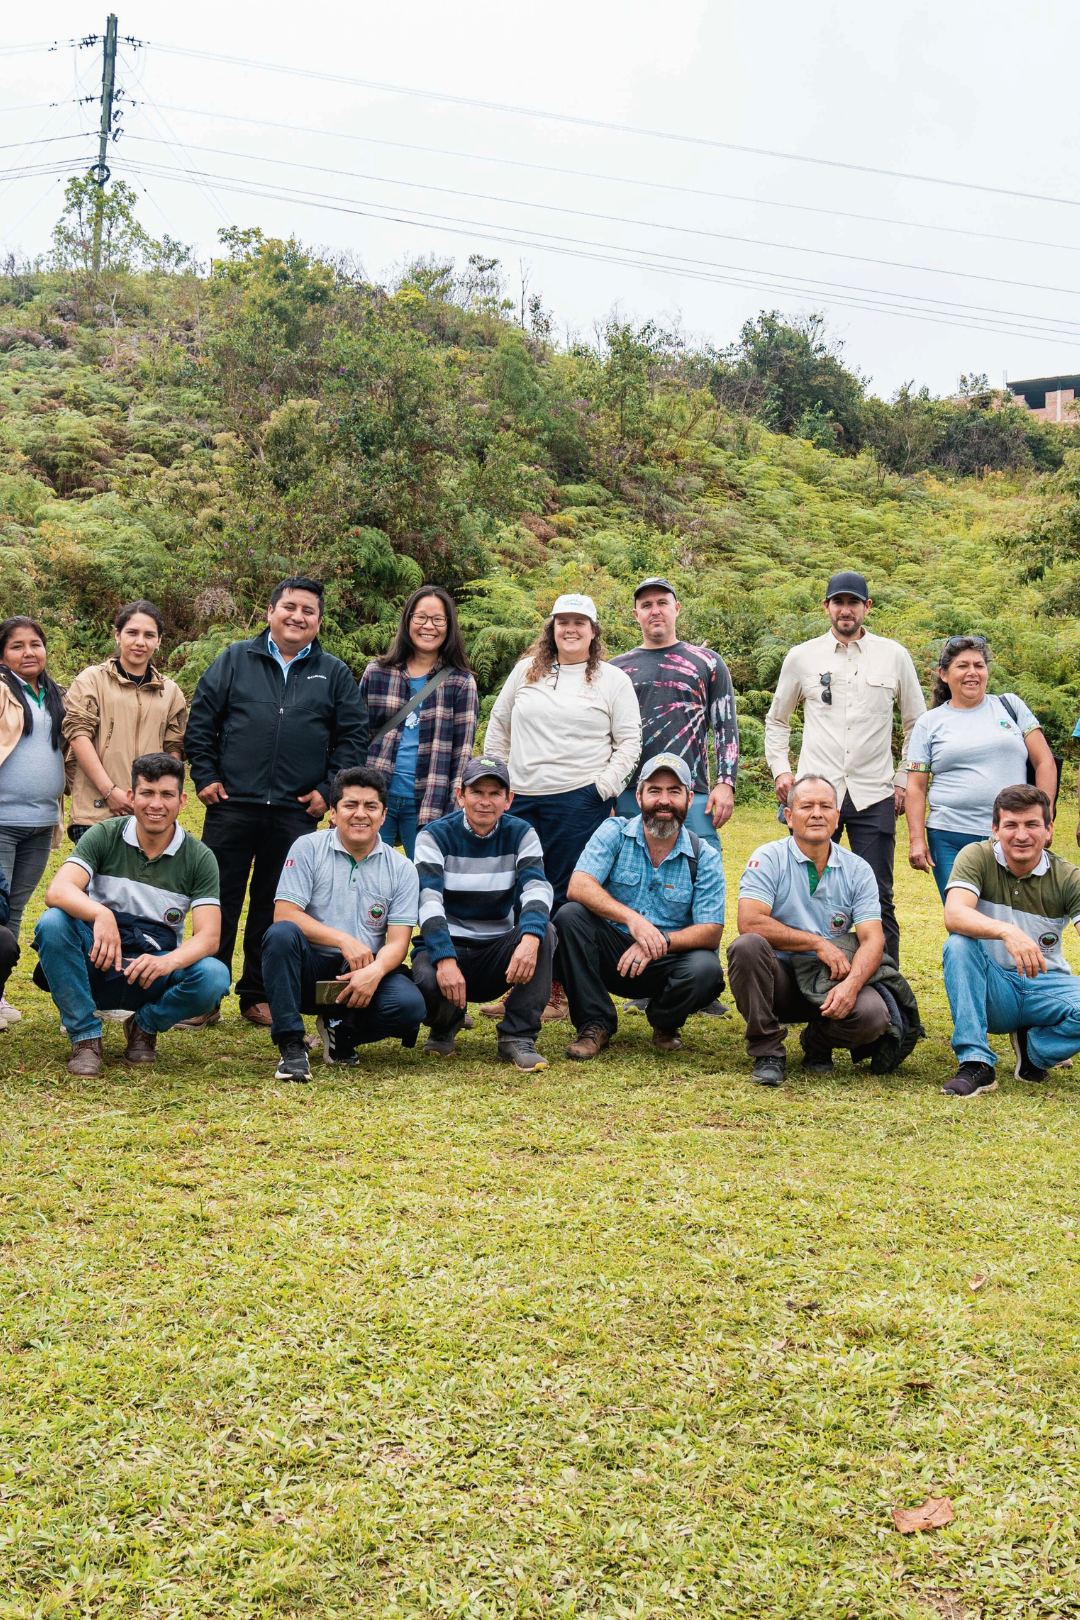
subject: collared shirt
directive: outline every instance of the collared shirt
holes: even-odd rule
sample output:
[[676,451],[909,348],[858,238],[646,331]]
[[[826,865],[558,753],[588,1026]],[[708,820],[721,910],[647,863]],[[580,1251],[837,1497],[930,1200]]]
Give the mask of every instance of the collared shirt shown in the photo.
[[[456,670],[415,710],[417,745],[413,792],[419,828],[453,812],[463,770],[472,753],[479,712],[476,682],[470,671]],[[385,669],[374,660],[360,679],[359,689],[368,711],[373,735],[409,701],[412,685],[404,664]],[[399,724],[370,745],[366,762],[390,780],[395,776],[398,751],[406,729]]]
[[369,854],[358,862],[343,845],[335,827],[301,836],[289,849],[274,898],[293,902],[314,919],[365,943],[375,953],[384,945],[388,925],[416,925],[419,885],[416,870],[410,861],[379,839]]
[[36,692],[33,687],[24,681],[19,681],[31,701],[35,703],[39,710],[43,710],[46,696],[44,682],[42,682]]
[[[774,778],[792,770],[789,753],[790,719],[800,701],[803,705],[804,738],[795,775],[818,774],[833,783],[840,804],[848,792],[857,811],[878,802],[906,783],[906,768],[895,769],[892,751],[893,711],[899,705],[904,735],[904,759],[912,727],[925,709],[925,701],[911,657],[898,642],[866,632],[848,644],[840,641],[830,629],[826,634],[792,648],[786,656],[765,724],[765,755]],[[831,704],[823,701],[824,692],[831,692]]]
[[168,846],[158,856],[148,857],[139,842],[136,818],[115,818],[92,825],[66,860],[89,873],[88,897],[115,912],[124,912],[171,926],[181,942],[186,912],[204,905],[219,906],[219,874],[216,858],[206,846],[177,824]]
[[[992,839],[965,847],[957,856],[946,888],[965,889],[977,895],[976,910],[996,921],[1016,926],[1035,941],[1042,952],[1049,972],[1072,973],[1062,951],[1062,937],[1069,924],[1080,925],[1080,867],[1046,850],[1031,873],[1022,877],[1010,871],[1000,845]],[[1002,941],[987,939],[980,942],[999,967],[1016,974],[1016,962]]]
[[905,754],[908,769],[930,774],[928,826],[933,829],[987,837],[993,824],[992,810],[996,795],[1005,787],[1025,783],[1028,760],[1026,737],[1041,726],[1037,718],[1019,696],[1008,694],[1012,716],[1001,697],[987,694],[975,708],[960,709],[947,702],[925,713],[914,726]]
[[[694,853],[685,825],[668,855],[654,868],[644,832],[641,815],[628,819],[613,816],[602,823],[578,858],[575,869],[593,877],[613,899],[635,911],[663,932],[672,932],[697,924],[723,924],[726,890],[721,853],[715,845],[701,841],[696,883],[692,882],[688,863]],[[620,922],[616,926],[628,932]]]
[[286,682],[291,668],[310,654],[312,644],[308,643],[302,650],[287,661],[272,636],[268,635],[268,650],[271,656],[282,670]]
[[[769,906],[771,916],[785,926],[831,939],[851,933],[859,923],[881,920],[881,912],[877,881],[867,861],[836,844],[831,844],[827,866],[819,876],[811,858],[800,849],[793,835],[759,846],[752,854],[740,879],[739,899],[754,899]],[[777,955],[785,959],[794,953],[778,950]]]

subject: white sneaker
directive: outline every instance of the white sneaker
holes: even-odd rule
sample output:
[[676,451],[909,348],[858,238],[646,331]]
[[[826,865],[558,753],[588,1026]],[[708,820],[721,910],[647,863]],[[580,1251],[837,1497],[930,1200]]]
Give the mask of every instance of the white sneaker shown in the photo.
[[6,997],[0,997],[0,1021],[5,1026],[14,1024],[21,1020],[22,1013],[10,1004]]

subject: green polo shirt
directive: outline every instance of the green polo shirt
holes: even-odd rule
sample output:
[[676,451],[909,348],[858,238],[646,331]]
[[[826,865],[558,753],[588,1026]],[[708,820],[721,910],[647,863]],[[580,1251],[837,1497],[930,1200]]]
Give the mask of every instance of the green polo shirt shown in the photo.
[[209,849],[177,824],[170,845],[159,855],[150,859],[139,845],[135,817],[109,819],[89,828],[67,860],[89,872],[88,897],[113,911],[127,913],[171,926],[181,942],[187,913],[202,905],[219,906],[219,874],[216,858]]

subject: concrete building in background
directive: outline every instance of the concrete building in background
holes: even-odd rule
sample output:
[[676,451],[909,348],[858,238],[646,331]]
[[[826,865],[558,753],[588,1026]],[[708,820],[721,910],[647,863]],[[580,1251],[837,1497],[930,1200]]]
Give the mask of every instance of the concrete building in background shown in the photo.
[[1080,374],[1055,376],[1008,382],[1007,386],[1011,394],[1033,414],[1045,421],[1073,423],[1080,423],[1080,411],[1074,403],[1080,395]]

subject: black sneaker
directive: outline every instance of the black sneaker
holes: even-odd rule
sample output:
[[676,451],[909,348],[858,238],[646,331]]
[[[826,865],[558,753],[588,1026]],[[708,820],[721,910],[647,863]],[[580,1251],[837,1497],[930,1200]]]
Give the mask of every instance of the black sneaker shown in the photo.
[[280,1058],[274,1078],[279,1081],[306,1083],[310,1080],[310,1067],[307,1049],[302,1036],[294,1035],[284,1040],[280,1050]]
[[1015,1078],[1032,1083],[1040,1083],[1046,1081],[1048,1070],[1035,1065],[1030,1059],[1028,1051],[1028,1030],[1018,1029],[1010,1034],[1010,1042],[1017,1059],[1014,1071]]
[[810,1036],[810,1028],[808,1024],[801,1033],[800,1042],[803,1052],[803,1071],[808,1074],[819,1076],[831,1076],[834,1072],[834,1067],[831,1048],[818,1045]]
[[959,1064],[956,1075],[943,1086],[943,1091],[946,1095],[969,1098],[997,1089],[996,1071],[993,1066],[977,1061],[970,1061]]
[[316,1030],[322,1049],[324,1063],[345,1066],[355,1066],[360,1063],[355,1047],[346,1046],[342,1038],[342,1026],[340,1020],[330,1020],[319,1014],[316,1020]]
[[769,1055],[755,1058],[750,1079],[756,1084],[776,1087],[784,1082],[786,1070],[786,1061],[784,1057]]

